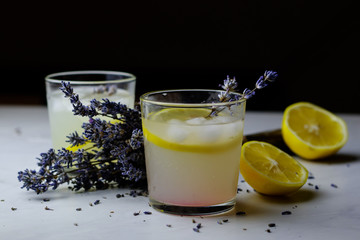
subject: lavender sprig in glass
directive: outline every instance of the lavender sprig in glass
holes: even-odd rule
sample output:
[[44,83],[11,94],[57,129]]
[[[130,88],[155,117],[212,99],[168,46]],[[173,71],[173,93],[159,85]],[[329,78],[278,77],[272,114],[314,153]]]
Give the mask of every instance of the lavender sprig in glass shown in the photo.
[[[267,86],[268,86],[269,83],[274,81],[278,76],[277,72],[273,71],[269,70],[271,71],[265,71],[263,75],[259,77],[255,84],[255,87],[252,89],[245,88],[240,98],[234,99],[231,98],[230,95],[231,92],[236,92],[236,87],[237,89],[238,84],[235,79],[235,77],[231,79],[228,75],[227,77],[224,81],[223,85],[219,85],[224,91],[219,94],[218,97],[220,102],[229,102],[237,100],[245,99],[246,100],[250,98],[255,95],[255,91],[258,89],[261,89]],[[225,108],[221,108],[213,107],[208,117],[209,118],[216,116],[220,112]]]

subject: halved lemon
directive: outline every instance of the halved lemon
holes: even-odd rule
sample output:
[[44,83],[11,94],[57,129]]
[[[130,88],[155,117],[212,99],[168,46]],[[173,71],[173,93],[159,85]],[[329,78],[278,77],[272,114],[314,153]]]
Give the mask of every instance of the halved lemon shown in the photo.
[[282,135],[285,142],[292,151],[301,157],[310,160],[322,158],[326,157],[335,153],[344,146],[348,139],[348,135],[347,126],[344,120],[325,109],[311,103],[305,102],[298,102],[287,107],[284,112],[282,124]]
[[240,162],[240,172],[246,182],[258,192],[267,195],[286,195],[295,192],[304,185],[308,177],[308,170],[296,160],[289,155],[278,148],[266,142],[250,141],[245,143],[242,147]]

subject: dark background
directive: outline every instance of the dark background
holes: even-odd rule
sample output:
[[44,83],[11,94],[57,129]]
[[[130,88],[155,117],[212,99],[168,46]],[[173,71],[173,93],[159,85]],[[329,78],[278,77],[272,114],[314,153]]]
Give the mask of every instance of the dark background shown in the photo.
[[272,110],[281,111],[288,105],[297,101],[309,101],[335,112],[348,113],[360,113],[358,97],[360,88],[359,80],[360,30],[359,12],[352,1],[282,1],[278,0],[260,1],[256,0],[220,1],[122,1],[112,2],[102,1],[66,4],[62,1],[51,1],[37,5],[29,1],[2,4],[0,17],[1,37],[0,69],[1,73],[0,104],[46,104],[44,77],[49,73],[74,70],[110,70],[131,72],[137,76],[137,96],[147,91],[172,88],[216,88],[228,75],[237,77],[240,89],[251,88],[264,70],[276,70],[279,74],[278,80],[265,89],[258,91],[255,97],[248,102],[247,109],[252,110]]

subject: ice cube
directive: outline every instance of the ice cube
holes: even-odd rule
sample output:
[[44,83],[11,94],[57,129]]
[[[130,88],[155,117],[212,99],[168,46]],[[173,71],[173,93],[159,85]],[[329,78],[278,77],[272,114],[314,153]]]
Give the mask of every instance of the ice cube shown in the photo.
[[224,125],[224,136],[227,138],[235,138],[239,136],[241,134],[242,136],[244,126],[244,122],[241,120],[240,120],[227,124]]
[[198,136],[200,142],[203,143],[212,143],[217,141],[221,138],[223,130],[223,126],[221,125],[205,125],[200,127],[198,127],[198,132],[196,133]]
[[51,111],[58,112],[63,111],[72,112],[73,107],[69,100],[66,98],[62,96],[60,96],[57,98],[53,97],[49,103],[50,106],[51,104]]
[[196,117],[198,118],[193,118],[186,121],[187,124],[190,125],[203,125],[207,120],[203,117]]
[[209,124],[226,124],[231,122],[235,120],[230,116],[217,116],[215,117],[214,117],[208,120]]
[[189,135],[190,135],[190,131],[182,124],[170,124],[168,125],[167,134],[167,138],[172,142],[180,143],[186,140]]

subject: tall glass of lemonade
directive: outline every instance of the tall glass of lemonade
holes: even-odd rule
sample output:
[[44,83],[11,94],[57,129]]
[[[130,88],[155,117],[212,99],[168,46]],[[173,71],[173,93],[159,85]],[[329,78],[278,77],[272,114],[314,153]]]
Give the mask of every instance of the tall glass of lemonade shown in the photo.
[[59,89],[61,86],[61,81],[69,82],[79,97],[83,104],[88,105],[92,99],[102,100],[101,99],[106,98],[112,101],[119,102],[132,108],[134,107],[135,91],[136,77],[130,73],[111,71],[73,71],[69,72],[65,72],[57,73],[46,76],[45,80],[46,84],[47,102],[53,145],[54,149],[60,149],[70,144],[66,142],[68,134],[77,131],[80,135],[82,132],[81,124],[89,119],[79,116],[75,116],[72,111],[73,107],[68,98],[64,98],[64,93]]
[[[245,112],[245,99],[226,102],[219,102],[218,97],[222,91],[212,90],[170,90],[146,93],[140,97],[141,103],[147,175],[149,195],[149,200],[152,207],[163,212],[184,215],[204,215],[215,214],[229,211],[234,208],[238,182],[240,154],[242,143]],[[240,99],[240,93],[230,93],[231,99]]]

